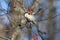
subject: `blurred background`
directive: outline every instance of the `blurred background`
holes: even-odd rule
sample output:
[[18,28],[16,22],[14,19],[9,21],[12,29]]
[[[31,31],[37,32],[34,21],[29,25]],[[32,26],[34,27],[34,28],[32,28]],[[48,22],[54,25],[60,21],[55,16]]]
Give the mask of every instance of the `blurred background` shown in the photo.
[[[45,34],[42,35],[43,36],[44,40],[60,40],[60,0],[18,0],[16,1],[16,0],[0,0],[0,30],[2,31],[0,32],[0,36],[4,37],[3,36],[6,36],[6,34],[5,31],[4,32],[2,30],[5,30],[7,25],[8,26],[11,23],[8,18],[5,14],[8,14],[8,15],[11,14],[11,12],[15,10],[15,13],[14,14],[12,13],[12,16],[15,14],[17,15],[16,13],[22,13],[21,15],[24,13],[24,11],[20,11],[22,9],[25,8],[26,10],[33,9],[34,11],[38,11],[40,7],[42,9],[42,12],[38,12],[35,15],[36,20],[40,20],[38,21],[39,30],[41,30],[42,32],[46,32],[46,35]],[[23,29],[25,31],[25,33],[22,34],[22,32],[20,31],[21,35],[23,39],[19,39],[19,40],[33,40],[34,38],[33,36],[35,34],[31,33],[30,35],[33,35],[30,37],[30,39],[29,39],[29,36],[27,35],[28,32],[26,31],[29,30],[25,27]],[[34,25],[31,25],[32,26],[32,29],[31,30],[36,34],[35,36],[37,36],[38,37],[38,40],[42,40],[41,36],[39,36],[36,27]],[[15,8],[15,7],[14,8],[11,8],[11,5],[10,4],[12,3],[12,4],[18,2],[16,5],[16,6],[18,6],[18,7]],[[18,3],[21,2],[20,4],[21,4],[25,6],[23,8],[19,7],[19,4]],[[34,4],[34,2],[37,2]],[[4,40],[4,39],[1,39],[1,40]],[[24,34],[24,36],[22,36]],[[9,11],[12,10],[12,11]],[[11,3],[10,2],[11,1]],[[11,19],[11,20],[13,20]],[[10,3],[10,4],[9,3]],[[20,9],[19,9],[20,8]],[[15,16],[14,16],[15,17]],[[13,17],[12,17],[13,18]],[[16,18],[17,18],[17,17]],[[16,20],[16,19],[15,19]],[[17,19],[18,20],[18,19]],[[14,22],[15,22],[15,21]],[[17,23],[16,23],[17,24]],[[9,26],[10,27],[10,26]],[[8,28],[8,27],[7,27]],[[27,33],[26,32],[27,32]]]

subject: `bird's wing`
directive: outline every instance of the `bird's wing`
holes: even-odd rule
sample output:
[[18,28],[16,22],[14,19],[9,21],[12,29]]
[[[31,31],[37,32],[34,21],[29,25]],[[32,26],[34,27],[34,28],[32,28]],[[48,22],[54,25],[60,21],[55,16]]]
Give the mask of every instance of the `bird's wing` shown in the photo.
[[34,16],[35,15],[28,15],[28,19],[32,21],[35,20],[36,20]]

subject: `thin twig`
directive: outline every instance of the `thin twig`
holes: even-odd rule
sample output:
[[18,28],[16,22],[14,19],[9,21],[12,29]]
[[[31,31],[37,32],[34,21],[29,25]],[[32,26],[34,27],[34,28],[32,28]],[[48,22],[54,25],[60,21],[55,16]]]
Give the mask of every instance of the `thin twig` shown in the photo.
[[10,38],[0,37],[1,39],[10,40]]

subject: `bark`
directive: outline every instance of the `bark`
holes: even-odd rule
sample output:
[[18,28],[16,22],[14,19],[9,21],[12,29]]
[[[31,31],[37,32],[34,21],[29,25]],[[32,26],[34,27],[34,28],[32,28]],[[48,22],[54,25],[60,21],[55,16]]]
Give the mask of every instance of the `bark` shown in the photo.
[[52,19],[54,20],[50,19],[55,15],[55,8],[53,2],[54,4],[54,0],[50,1],[49,2],[49,10],[48,19],[48,23],[47,27],[48,31],[48,39],[46,40],[54,40],[55,31],[56,29],[56,24],[55,26],[56,22],[55,20],[57,19]]

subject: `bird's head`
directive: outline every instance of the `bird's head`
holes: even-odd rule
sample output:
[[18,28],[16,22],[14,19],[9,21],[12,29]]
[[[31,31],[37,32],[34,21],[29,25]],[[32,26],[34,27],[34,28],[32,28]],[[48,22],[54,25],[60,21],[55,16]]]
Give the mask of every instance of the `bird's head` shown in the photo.
[[30,14],[27,13],[25,13],[25,17],[26,17]]

